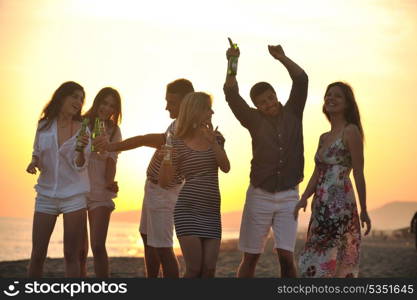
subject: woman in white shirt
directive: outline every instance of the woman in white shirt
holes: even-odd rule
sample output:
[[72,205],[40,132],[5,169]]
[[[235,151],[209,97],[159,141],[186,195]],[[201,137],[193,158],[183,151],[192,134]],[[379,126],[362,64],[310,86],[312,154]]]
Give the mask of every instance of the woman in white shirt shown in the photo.
[[[114,209],[115,205],[112,199],[117,196],[118,188],[117,183],[114,181],[118,152],[94,152],[91,154],[88,168],[91,190],[87,198],[88,216],[90,232],[90,243],[94,258],[94,266],[96,277],[101,278],[109,277],[108,257],[105,245],[111,213]],[[121,120],[121,98],[117,90],[109,87],[105,87],[99,91],[95,98],[92,106],[85,115],[90,121],[90,130],[93,130],[95,119],[98,118],[105,123],[105,133],[111,142],[120,142],[122,139],[120,129],[118,125]],[[84,251],[81,252],[81,272],[82,276],[86,276],[86,261],[88,250],[88,242],[87,227],[85,229]]]
[[50,238],[59,214],[63,212],[64,226],[64,246],[65,272],[67,277],[80,277],[80,260],[79,256],[82,246],[82,235],[86,219],[86,195],[89,191],[89,185],[88,172],[86,167],[89,155],[89,147],[84,147],[89,143],[88,133],[80,139],[83,148],[81,152],[76,151],[77,136],[81,126],[81,109],[84,102],[85,94],[83,87],[76,83],[70,81],[62,84],[54,93],[52,98],[43,110],[36,133],[32,160],[29,164],[26,171],[32,174],[36,174],[39,168],[40,174],[35,189],[37,193],[36,198],[32,234],[32,251],[28,273],[28,277],[41,277],[43,272],[43,266]]

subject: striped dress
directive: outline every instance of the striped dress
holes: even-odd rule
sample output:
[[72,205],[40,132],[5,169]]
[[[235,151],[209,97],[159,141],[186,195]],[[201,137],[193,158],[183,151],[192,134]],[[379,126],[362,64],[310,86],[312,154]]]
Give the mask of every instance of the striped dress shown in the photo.
[[[175,153],[173,159],[177,172],[185,178],[185,183],[179,194],[174,212],[174,221],[176,233],[178,237],[191,235],[203,238],[221,239],[220,195],[218,177],[218,167],[214,151],[211,148],[205,151],[193,150],[186,145],[183,140],[174,138],[173,144]],[[218,137],[219,144],[224,147],[224,137]]]

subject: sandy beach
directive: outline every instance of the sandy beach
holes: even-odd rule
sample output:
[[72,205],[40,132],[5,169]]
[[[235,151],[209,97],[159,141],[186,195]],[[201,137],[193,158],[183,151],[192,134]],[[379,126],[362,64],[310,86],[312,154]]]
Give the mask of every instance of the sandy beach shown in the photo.
[[[414,241],[411,239],[401,239],[372,237],[374,238],[364,238],[362,245],[360,277],[369,278],[417,278],[417,251],[414,247]],[[216,277],[235,277],[236,272],[241,258],[241,253],[237,248],[237,240],[230,240],[222,243],[221,249],[217,265]],[[143,258],[131,257],[110,257],[111,277],[118,278],[144,277],[144,262]],[[261,257],[256,272],[256,277],[270,278],[273,277],[279,277],[279,265],[277,261],[275,252],[272,251],[273,243],[269,239],[265,252]],[[28,260],[19,260],[17,261],[8,261],[0,262],[0,278],[22,278],[26,277],[26,273]],[[59,278],[64,276],[64,266],[62,258],[48,258],[45,264],[44,277],[53,278]],[[88,260],[88,277],[94,277],[93,261],[91,257]],[[304,244],[304,240],[298,239],[296,247],[295,255],[297,259],[301,249]],[[184,270],[184,261],[180,255],[181,274]]]

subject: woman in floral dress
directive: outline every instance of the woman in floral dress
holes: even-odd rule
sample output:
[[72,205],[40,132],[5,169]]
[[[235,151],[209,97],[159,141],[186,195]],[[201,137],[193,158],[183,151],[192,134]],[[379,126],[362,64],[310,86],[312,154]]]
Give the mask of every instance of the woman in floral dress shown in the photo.
[[[371,224],[366,205],[366,190],[363,169],[364,165],[363,150],[363,132],[359,112],[352,89],[349,85],[341,82],[336,82],[329,85],[325,93],[323,111],[331,125],[331,131],[321,135],[318,148],[315,157],[315,169],[306,189],[294,211],[294,217],[298,218],[298,212],[300,208],[306,209],[308,198],[314,193],[312,205],[312,212],[307,235],[307,241],[299,259],[299,270],[301,277],[357,277],[359,272],[359,263],[361,238],[360,221],[363,228],[366,223],[366,235],[370,232]],[[349,175],[352,168],[357,189],[361,210],[359,218],[356,204],[355,195]]]

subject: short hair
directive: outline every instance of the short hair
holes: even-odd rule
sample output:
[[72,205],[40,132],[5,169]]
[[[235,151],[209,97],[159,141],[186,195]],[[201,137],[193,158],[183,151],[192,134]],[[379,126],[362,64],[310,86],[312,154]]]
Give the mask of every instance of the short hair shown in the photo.
[[176,129],[175,136],[179,138],[183,139],[189,136],[194,130],[200,126],[203,120],[204,114],[207,110],[211,109],[212,104],[212,100],[211,96],[203,92],[193,92],[186,95],[182,102],[176,124]]
[[185,95],[190,94],[188,93],[194,92],[194,88],[192,84],[189,80],[182,78],[171,82],[167,85],[166,92],[169,93],[177,94],[179,95],[181,99],[185,97]]
[[273,91],[276,95],[276,93],[274,89],[269,83],[265,82],[259,82],[254,85],[253,86],[250,91],[250,97],[253,103],[256,105],[255,100],[255,98],[263,93],[267,90],[269,89]]

